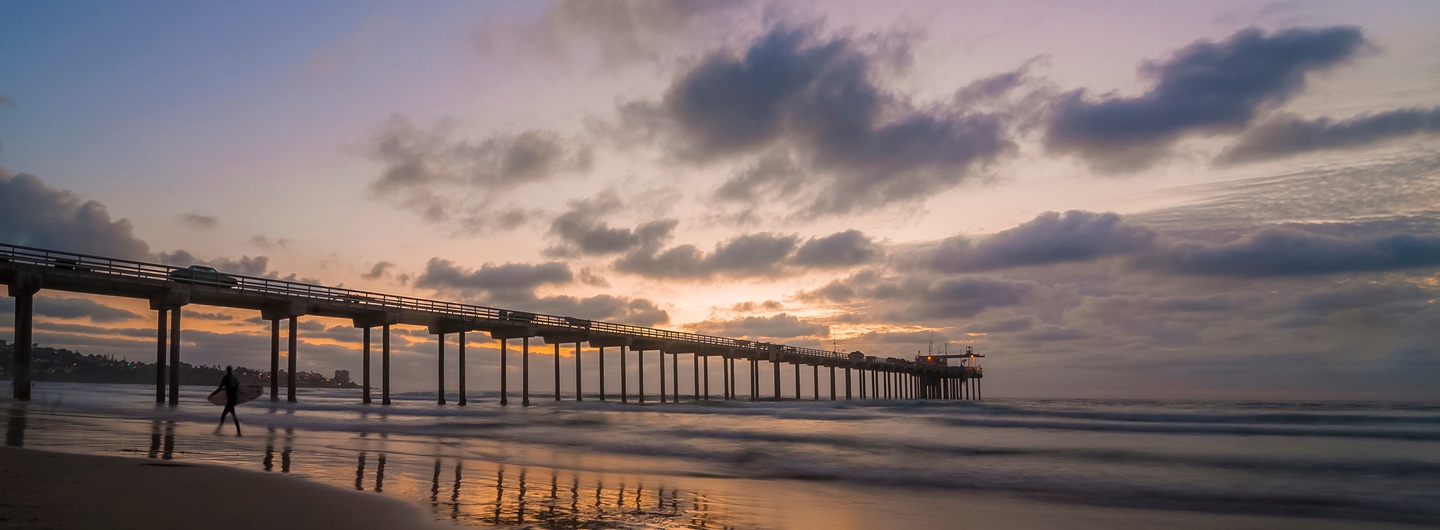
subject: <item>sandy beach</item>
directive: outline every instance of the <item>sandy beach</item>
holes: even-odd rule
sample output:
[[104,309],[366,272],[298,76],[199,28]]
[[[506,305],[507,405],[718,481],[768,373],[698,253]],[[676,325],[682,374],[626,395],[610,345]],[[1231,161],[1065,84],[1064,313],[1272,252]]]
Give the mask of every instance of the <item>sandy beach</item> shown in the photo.
[[413,504],[380,495],[355,492],[307,480],[210,465],[116,457],[77,455],[27,449],[0,448],[0,513],[0,527],[15,529],[74,529],[113,528],[246,530],[261,527],[362,530],[385,530],[403,528],[443,528],[449,526],[434,521]]

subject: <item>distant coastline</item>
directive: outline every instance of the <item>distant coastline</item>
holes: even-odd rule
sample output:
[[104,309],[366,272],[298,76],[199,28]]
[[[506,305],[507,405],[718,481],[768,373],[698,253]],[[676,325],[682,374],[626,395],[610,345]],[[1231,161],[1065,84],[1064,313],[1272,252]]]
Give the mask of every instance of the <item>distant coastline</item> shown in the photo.
[[[86,354],[66,349],[36,346],[32,348],[31,368],[33,381],[77,382],[154,385],[156,378],[156,363],[115,358],[111,356]],[[195,365],[181,361],[178,379],[181,385],[216,385],[225,372],[223,366]],[[355,381],[344,381],[315,372],[299,371],[296,375],[296,388],[361,388]],[[270,384],[270,372],[235,365],[234,373],[244,383],[266,386]],[[11,380],[14,345],[0,339],[0,379]],[[287,373],[281,369],[282,384]]]

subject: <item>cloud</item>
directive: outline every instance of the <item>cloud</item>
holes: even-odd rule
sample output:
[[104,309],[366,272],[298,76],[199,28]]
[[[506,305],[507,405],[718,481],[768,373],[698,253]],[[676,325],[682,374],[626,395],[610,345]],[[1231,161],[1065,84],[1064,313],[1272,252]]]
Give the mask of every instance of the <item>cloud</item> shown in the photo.
[[546,249],[546,255],[558,257],[603,255],[625,252],[640,248],[656,248],[670,238],[678,223],[676,219],[662,219],[642,223],[633,229],[612,227],[598,218],[606,213],[622,209],[624,205],[616,192],[608,191],[593,198],[571,202],[569,210],[552,220],[549,234],[561,240],[560,244]]
[[706,279],[716,275],[742,277],[747,276],[775,276],[781,273],[780,266],[796,247],[799,237],[792,235],[780,235],[769,233],[759,233],[739,236],[728,241],[717,244],[714,251],[707,255],[693,245],[682,245],[656,253],[655,249],[646,249],[628,254],[614,263],[618,271],[656,278],[689,279]]
[[1372,235],[1349,237],[1319,234],[1296,228],[1270,226],[1233,242],[1218,244],[1186,241],[1170,244],[1154,253],[1138,257],[1135,263],[1140,267],[1162,270],[1179,274],[1252,277],[1316,275],[1339,273],[1401,270],[1440,267],[1440,236],[1409,234]]
[[1016,267],[1083,261],[1110,255],[1128,254],[1151,246],[1155,237],[1153,232],[1143,227],[1125,225],[1119,215],[1112,213],[1096,213],[1072,210],[1061,214],[1054,212],[1044,212],[1033,220],[975,242],[964,236],[955,236],[942,241],[926,258],[931,269],[941,272],[973,272]]
[[97,323],[110,323],[121,322],[141,318],[141,316],[129,311],[104,305],[89,299],[79,298],[63,298],[45,297],[36,301],[35,308],[37,314],[49,317],[65,319],[85,319]]
[[989,308],[1013,305],[1019,303],[1034,288],[1033,284],[999,279],[975,277],[942,280],[926,289],[907,313],[920,319],[953,318],[971,317]]
[[720,321],[707,321],[687,325],[686,327],[694,332],[704,334],[755,339],[783,339],[801,337],[829,337],[830,330],[828,326],[806,322],[798,317],[784,313],[768,317],[745,317],[737,319]]
[[850,230],[819,238],[813,237],[801,244],[799,235],[766,232],[742,235],[720,243],[708,254],[690,243],[661,250],[652,246],[637,249],[616,260],[613,265],[617,271],[654,278],[709,280],[719,277],[779,277],[808,270],[846,268],[876,260],[884,251],[860,231]]
[[293,240],[284,237],[272,239],[264,235],[257,235],[248,240],[247,243],[265,250],[285,250]]
[[883,255],[883,249],[863,233],[852,229],[822,238],[810,238],[798,249],[792,261],[795,265],[811,268],[826,268],[849,267],[871,262]]
[[574,275],[565,263],[553,262],[538,264],[508,263],[501,265],[486,263],[478,269],[468,269],[457,266],[454,262],[439,257],[430,259],[424,272],[415,279],[414,286],[442,291],[488,291],[493,293],[503,291],[529,292],[543,285],[573,283]]
[[535,298],[522,295],[499,300],[511,307],[548,314],[561,315],[596,320],[615,322],[646,327],[650,327],[669,323],[670,318],[667,312],[648,299],[620,297],[603,294],[584,298],[563,295]]
[[778,311],[783,309],[783,305],[779,302],[772,300],[768,300],[759,303],[753,302],[746,302],[738,303],[731,307],[731,311],[740,312],[773,311]]
[[820,26],[777,26],[759,37],[740,53],[713,52],[676,78],[660,101],[631,102],[620,105],[622,126],[636,136],[662,144],[675,158],[700,163],[761,155],[752,169],[738,173],[718,188],[716,198],[741,202],[757,197],[775,197],[800,208],[799,215],[810,217],[845,214],[859,208],[920,199],[935,191],[953,187],[969,176],[974,168],[1014,149],[998,115],[971,113],[948,103],[920,106],[875,84],[883,69],[900,67],[908,61],[906,44],[913,36],[877,38],[822,37]]
[[1355,56],[1367,42],[1356,27],[1340,26],[1316,29],[1291,29],[1269,33],[1254,28],[1243,30],[1220,42],[1200,41],[1181,49],[1164,61],[1145,63],[1140,72],[1154,83],[1146,93],[1132,97],[1113,96],[1092,97],[1084,88],[1061,95],[1051,105],[1051,120],[1044,140],[1049,151],[1081,155],[1098,168],[1115,171],[1129,171],[1146,167],[1165,154],[1169,146],[1187,134],[1237,131],[1250,124],[1261,110],[1283,103],[1305,88],[1307,74],[1332,68]]
[[[222,258],[202,259],[183,249],[170,253],[161,252],[158,256],[161,262],[178,267],[185,267],[195,264],[202,264],[210,266],[222,272],[247,276],[263,276],[276,277],[278,272],[268,270],[268,256],[251,257],[247,255],[237,259]],[[311,280],[309,283],[318,283]]]
[[1049,61],[1049,56],[1038,56],[1027,61],[1020,67],[1014,70],[993,75],[975,80],[955,91],[953,98],[955,104],[962,108],[967,108],[1002,101],[1017,90],[1035,81],[1030,75],[1030,70],[1035,66]]
[[394,263],[386,261],[379,261],[374,264],[368,272],[361,274],[361,277],[366,279],[373,280],[381,278],[391,269],[395,267]]
[[14,101],[10,98],[4,94],[0,94],[0,108],[11,108],[15,107]]
[[868,321],[910,322],[972,317],[990,309],[1015,305],[1025,300],[1036,287],[1034,282],[977,276],[953,278],[926,279],[917,275],[896,276],[872,269],[867,269],[841,280],[836,280],[819,288],[798,293],[796,299],[814,304],[840,305],[846,311]]
[[219,220],[217,217],[191,212],[177,215],[177,219],[186,224],[194,228],[207,230],[216,228],[219,224]]
[[73,192],[50,187],[37,177],[23,173],[12,176],[5,168],[0,168],[0,241],[14,244],[132,259],[144,259],[149,257],[149,245],[135,236],[132,223],[127,219],[112,221],[106,206],[95,200],[84,200]]
[[1279,116],[1249,130],[1218,158],[1217,162],[1224,164],[1245,162],[1284,157],[1322,150],[1358,148],[1412,136],[1440,134],[1440,106],[1428,109],[1410,108],[1363,115],[1340,121],[1325,117],[1309,120],[1292,115]]
[[478,141],[452,138],[456,124],[445,120],[429,130],[416,126],[408,117],[397,115],[388,119],[372,137],[365,149],[367,156],[383,165],[381,173],[368,187],[376,197],[392,200],[419,214],[428,221],[453,225],[460,232],[511,229],[529,220],[533,213],[521,208],[490,206],[493,199],[504,195],[525,184],[549,180],[561,174],[587,172],[591,163],[591,150],[551,131],[537,130],[495,134]]
[[702,33],[722,31],[731,26],[727,19],[749,9],[753,3],[748,1],[712,2],[629,0],[598,3],[582,0],[563,0],[553,4],[541,17],[529,38],[533,47],[546,55],[559,56],[586,53],[594,54],[604,68],[638,62],[653,62]]

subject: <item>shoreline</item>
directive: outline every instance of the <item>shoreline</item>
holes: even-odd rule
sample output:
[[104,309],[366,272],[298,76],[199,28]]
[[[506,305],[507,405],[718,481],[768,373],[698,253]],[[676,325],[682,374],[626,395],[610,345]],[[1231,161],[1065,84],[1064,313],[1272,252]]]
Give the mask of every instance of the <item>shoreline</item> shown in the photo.
[[208,464],[111,456],[84,455],[0,446],[0,527],[20,529],[65,529],[110,528],[249,530],[261,526],[348,530],[383,530],[399,528],[436,529],[453,527],[435,521],[418,507],[402,500],[371,493],[356,492],[314,481]]

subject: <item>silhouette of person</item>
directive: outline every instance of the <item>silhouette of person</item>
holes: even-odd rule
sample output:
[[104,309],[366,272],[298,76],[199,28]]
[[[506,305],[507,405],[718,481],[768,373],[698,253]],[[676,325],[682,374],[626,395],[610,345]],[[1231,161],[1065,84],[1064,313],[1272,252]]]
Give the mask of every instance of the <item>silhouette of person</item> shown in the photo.
[[242,436],[238,421],[238,417],[235,413],[235,407],[238,401],[238,397],[239,385],[238,380],[233,374],[233,366],[226,366],[226,375],[222,377],[219,388],[224,389],[226,400],[225,404],[217,431],[223,426],[226,414],[229,414],[236,428],[237,436]]

